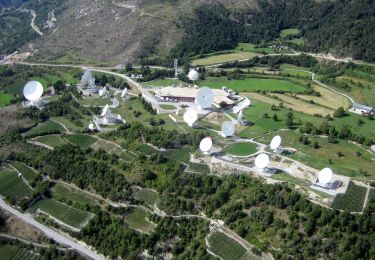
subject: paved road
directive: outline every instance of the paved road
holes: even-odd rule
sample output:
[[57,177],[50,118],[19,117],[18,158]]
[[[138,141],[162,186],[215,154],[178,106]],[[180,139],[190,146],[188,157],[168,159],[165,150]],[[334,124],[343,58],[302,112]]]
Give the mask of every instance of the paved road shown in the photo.
[[104,256],[98,254],[89,248],[79,244],[76,242],[66,237],[47,227],[33,219],[31,215],[21,213],[4,202],[4,200],[0,197],[0,207],[16,216],[16,217],[40,230],[48,237],[52,239],[57,242],[70,247],[89,257],[93,259],[105,259]]
[[35,23],[36,16],[36,12],[34,10],[24,9],[18,9],[22,12],[28,12],[32,15],[32,19],[30,25],[34,31],[40,35],[41,36],[43,36],[43,34]]

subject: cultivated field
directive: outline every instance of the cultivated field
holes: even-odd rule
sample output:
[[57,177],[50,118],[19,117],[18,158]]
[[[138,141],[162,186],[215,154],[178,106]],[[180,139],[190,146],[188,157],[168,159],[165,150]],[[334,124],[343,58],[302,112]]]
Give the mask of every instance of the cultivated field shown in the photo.
[[61,133],[65,132],[64,128],[59,124],[55,122],[48,120],[47,122],[41,123],[24,133],[25,137],[41,135],[52,133],[57,133],[55,132]]
[[225,147],[224,152],[226,152],[228,154],[236,156],[245,156],[253,154],[257,152],[257,150],[258,146],[256,144],[252,143],[236,143]]
[[22,179],[23,178],[19,178],[17,172],[13,170],[6,168],[0,168],[0,194],[3,196],[11,198],[9,199],[14,199],[17,201],[25,197],[31,197],[33,191],[28,187]]
[[142,201],[151,205],[155,205],[158,199],[158,195],[156,191],[149,189],[143,188],[145,189],[136,189],[134,193],[134,197],[139,200]]
[[218,231],[215,231],[209,235],[208,238],[209,250],[213,252],[216,255],[225,260],[242,259],[240,258],[245,257],[247,252],[245,248],[240,244],[223,233]]
[[12,97],[11,95],[0,92],[0,107],[2,107],[6,106],[10,104],[12,99],[13,99],[13,95]]
[[0,255],[2,260],[26,260],[24,259],[31,260],[36,260],[43,259],[41,256],[34,253],[24,248],[20,248],[16,245],[0,245]]
[[68,142],[74,145],[80,146],[82,148],[87,148],[89,147],[97,141],[97,139],[93,137],[88,135],[78,134],[74,134],[70,135],[66,135],[65,138]]
[[38,209],[44,212],[62,222],[72,227],[80,229],[93,217],[92,213],[85,212],[62,203],[58,202],[53,199],[44,199],[39,201],[30,208],[29,211],[34,212]]
[[219,54],[214,55],[199,59],[193,60],[192,64],[193,66],[200,65],[209,65],[216,64],[233,61],[247,59],[249,59],[258,55],[260,55],[255,53],[247,52],[242,51],[242,52],[227,53]]
[[124,217],[124,221],[132,228],[136,230],[140,231],[144,233],[150,233],[155,229],[156,225],[148,220],[147,221],[148,214],[143,210],[136,208],[133,212]]
[[65,202],[63,201],[68,201],[73,202],[73,207],[75,202],[81,205],[88,205],[93,206],[97,205],[97,201],[80,192],[75,189],[66,186],[58,183],[52,188],[52,196],[55,200]]
[[47,135],[45,136],[40,136],[33,139],[33,140],[47,145],[54,148],[68,143],[62,136],[58,135]]
[[335,198],[332,204],[332,207],[338,209],[346,210],[350,212],[361,212],[363,207],[364,202],[367,190],[365,187],[359,186],[355,184],[352,182],[350,182],[346,192],[345,194],[338,194]]
[[34,179],[37,174],[35,170],[29,167],[23,163],[22,162],[12,161],[11,163],[22,175],[26,180],[30,182],[31,181]]

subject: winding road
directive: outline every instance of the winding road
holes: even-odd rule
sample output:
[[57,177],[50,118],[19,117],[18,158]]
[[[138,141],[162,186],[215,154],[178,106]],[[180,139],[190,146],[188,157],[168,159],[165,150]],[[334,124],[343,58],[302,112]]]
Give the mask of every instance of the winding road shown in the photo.
[[41,32],[37,25],[35,23],[36,16],[36,12],[34,10],[24,9],[18,9],[22,12],[27,12],[31,14],[32,15],[32,19],[30,25],[35,32],[41,36],[43,36],[43,32]]

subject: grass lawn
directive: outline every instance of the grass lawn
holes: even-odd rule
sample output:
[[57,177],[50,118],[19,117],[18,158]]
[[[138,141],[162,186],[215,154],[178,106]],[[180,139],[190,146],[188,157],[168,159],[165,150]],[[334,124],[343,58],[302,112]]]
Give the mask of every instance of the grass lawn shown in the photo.
[[216,231],[209,235],[208,240],[209,248],[213,253],[217,255],[224,260],[228,260],[239,259],[245,255],[246,253],[246,249],[240,244],[223,233],[218,231]]
[[295,177],[290,175],[286,173],[279,173],[272,175],[272,177],[270,178],[277,180],[286,181],[286,182],[298,185],[307,187],[311,185],[311,183]]
[[225,77],[207,77],[207,79],[199,83],[209,87],[221,89],[224,86],[229,87],[229,88],[239,92],[245,92],[268,91],[266,92],[275,91],[283,91],[288,92],[299,93],[304,92],[305,88],[295,83],[288,80],[271,78],[251,78],[249,77],[242,80],[229,80]]
[[54,117],[53,119],[58,122],[62,123],[64,125],[70,130],[74,132],[86,130],[88,126],[90,120],[87,118],[82,119],[81,121],[83,122],[83,126],[78,126],[72,123],[67,117],[63,116],[61,117]]
[[135,208],[133,212],[125,216],[124,220],[130,227],[148,234],[152,232],[155,229],[156,225],[146,219],[148,215],[145,211],[141,209]]
[[332,207],[338,209],[346,210],[350,212],[361,212],[362,210],[367,190],[365,187],[360,186],[356,185],[352,182],[350,182],[346,192],[345,194],[338,194],[335,198],[332,204]]
[[212,55],[204,58],[197,59],[192,61],[192,65],[194,66],[199,65],[207,65],[223,63],[233,61],[245,59],[249,59],[258,55],[257,53],[248,52],[244,51],[238,51],[240,52],[226,53]]
[[256,144],[252,143],[236,143],[225,147],[224,151],[228,154],[238,156],[245,156],[253,154],[257,152],[257,150],[258,146]]
[[47,145],[51,147],[56,147],[61,146],[68,143],[66,140],[59,135],[47,135],[45,136],[41,136],[34,139],[36,141]]
[[305,41],[306,40],[302,37],[298,38],[294,38],[294,39],[287,41],[298,45],[304,45]]
[[174,105],[162,104],[159,106],[163,109],[168,110],[175,110],[176,108]]
[[149,189],[144,188],[144,189],[139,190],[138,188],[135,192],[135,198],[139,200],[147,203],[151,205],[157,204],[156,203],[158,199],[158,194],[156,191]]
[[91,206],[93,206],[97,205],[96,201],[94,199],[90,198],[82,193],[81,193],[75,189],[66,186],[62,184],[57,183],[52,189],[52,196],[55,200],[60,201],[66,201],[66,200],[74,202],[73,205],[74,207],[74,203],[78,203],[82,205],[86,205],[87,204]]
[[181,82],[178,80],[169,78],[165,78],[163,79],[159,79],[146,82],[143,83],[144,85],[149,86],[172,86],[177,85]]
[[177,149],[179,150],[169,150],[163,154],[167,157],[173,160],[177,160],[185,163],[189,163],[190,161],[190,155],[189,151],[181,149]]
[[10,104],[12,99],[13,99],[13,96],[8,94],[6,94],[2,92],[0,92],[0,107],[2,107],[6,106]]
[[25,197],[31,197],[33,191],[26,185],[22,179],[23,178],[19,178],[17,172],[13,170],[6,168],[1,168],[0,171],[0,194],[6,197],[8,197],[12,199],[19,200]]
[[275,50],[271,48],[256,48],[254,44],[246,43],[238,43],[237,48],[236,46],[235,51],[241,52],[246,51],[246,52],[259,53],[263,53],[270,54],[275,53]]
[[34,170],[23,163],[21,162],[16,161],[12,161],[11,163],[18,171],[22,173],[23,177],[28,181],[32,181],[37,174]]
[[93,214],[79,210],[62,203],[57,202],[53,199],[44,199],[39,201],[30,208],[29,211],[34,212],[38,209],[48,214],[62,222],[68,225],[76,228],[80,228],[84,226],[93,216]]
[[73,134],[71,135],[66,135],[65,138],[66,139],[71,143],[75,145],[79,146],[83,148],[87,148],[97,141],[97,139],[91,136],[82,134]]
[[65,129],[59,124],[55,122],[48,120],[47,122],[41,123],[27,131],[26,133],[25,131],[25,137],[31,136],[44,135],[42,134],[54,133],[58,132],[61,133],[65,132]]
[[209,174],[211,172],[209,166],[207,164],[201,163],[189,163],[189,170],[195,172],[199,172],[205,174]]
[[95,106],[103,106],[108,105],[106,104],[112,105],[113,101],[112,103],[111,99],[99,97],[100,98],[93,98],[87,97],[87,98],[79,100],[79,101],[82,105]]
[[[296,154],[289,155],[290,157],[310,166],[318,170],[328,166],[337,174],[343,175],[360,179],[375,179],[374,164],[375,157],[373,154],[362,148],[346,141],[342,140],[335,144],[328,143],[328,138],[310,137],[310,143],[317,142],[321,148],[315,149],[310,145],[303,145],[298,139],[301,134],[293,131],[278,131],[278,132],[265,135],[256,139],[258,141],[266,144],[270,143],[271,139],[277,134],[281,136],[283,140],[283,146],[288,146],[297,149]],[[343,157],[337,156],[340,151],[343,155]],[[357,151],[361,152],[361,156],[356,155]],[[367,171],[367,175],[360,172]],[[331,158],[332,164],[329,161]]]

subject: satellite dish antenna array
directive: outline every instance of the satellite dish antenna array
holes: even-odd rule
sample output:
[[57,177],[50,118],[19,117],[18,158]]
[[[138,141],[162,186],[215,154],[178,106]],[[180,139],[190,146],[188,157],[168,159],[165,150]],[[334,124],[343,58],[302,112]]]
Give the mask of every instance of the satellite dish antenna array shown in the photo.
[[318,180],[320,184],[326,185],[330,183],[332,179],[333,175],[333,173],[331,169],[329,168],[325,168],[321,170],[318,175]]
[[197,94],[196,101],[196,103],[202,107],[204,109],[211,107],[212,104],[214,99],[214,95],[213,91],[209,88],[207,87],[202,87],[204,88],[200,88]]
[[255,162],[255,166],[259,169],[263,171],[268,165],[270,160],[268,155],[264,153],[261,153],[263,154],[260,154],[256,157]]
[[209,154],[209,152],[211,149],[213,145],[212,139],[209,137],[207,137],[203,139],[200,143],[200,150],[205,154]]
[[33,105],[40,99],[43,94],[43,87],[41,83],[37,81],[30,81],[24,86],[23,93],[24,97]]
[[231,121],[227,121],[223,123],[221,127],[221,133],[223,137],[232,137],[234,135],[235,129],[234,125]]
[[273,138],[270,144],[270,148],[275,152],[278,152],[276,151],[280,150],[281,142],[282,142],[282,138],[278,135],[274,137]]
[[193,127],[194,123],[197,121],[198,117],[198,115],[196,111],[192,109],[188,109],[188,111],[187,109],[183,116],[184,121],[191,127]]
[[192,81],[197,81],[199,78],[199,74],[195,69],[191,69],[188,74],[188,78]]
[[246,98],[240,102],[235,106],[233,107],[233,111],[236,115],[237,113],[237,121],[239,124],[243,124],[243,113],[244,109],[250,106],[251,105],[251,101],[247,98]]
[[122,90],[121,98],[125,98],[124,99],[127,97],[128,89],[127,88],[124,88],[123,92]]

